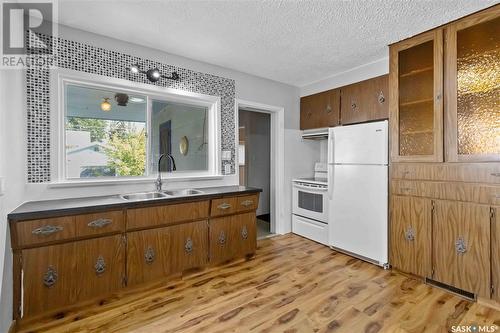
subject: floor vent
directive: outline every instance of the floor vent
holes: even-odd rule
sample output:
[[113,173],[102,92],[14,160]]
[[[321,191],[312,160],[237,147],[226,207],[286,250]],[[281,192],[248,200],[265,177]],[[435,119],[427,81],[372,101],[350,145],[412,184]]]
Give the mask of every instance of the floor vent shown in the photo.
[[454,287],[434,280],[428,278],[427,277],[425,281],[428,285],[429,284],[438,288],[443,289],[452,293],[459,296],[471,301],[476,301],[476,295],[473,293]]

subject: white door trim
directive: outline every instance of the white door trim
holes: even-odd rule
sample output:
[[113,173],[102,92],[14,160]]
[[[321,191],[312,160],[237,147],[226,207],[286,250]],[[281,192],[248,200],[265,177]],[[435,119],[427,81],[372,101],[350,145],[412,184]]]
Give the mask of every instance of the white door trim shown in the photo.
[[[284,217],[283,209],[285,204],[284,187],[284,109],[283,107],[264,104],[240,99],[235,99],[235,138],[236,148],[239,144],[239,110],[242,109],[258,112],[271,114],[271,145],[270,150],[271,154],[270,165],[271,170],[270,185],[271,228],[271,233],[281,234],[285,234]],[[237,179],[239,179],[239,167],[235,166]],[[238,149],[235,149],[236,153],[236,163],[238,160]]]

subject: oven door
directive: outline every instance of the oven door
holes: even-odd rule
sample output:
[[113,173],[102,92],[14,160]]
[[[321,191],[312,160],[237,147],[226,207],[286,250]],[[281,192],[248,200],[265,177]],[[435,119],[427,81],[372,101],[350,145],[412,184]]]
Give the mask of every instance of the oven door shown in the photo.
[[328,187],[325,185],[313,184],[298,182],[293,182],[293,214],[316,220],[324,223],[328,223]]

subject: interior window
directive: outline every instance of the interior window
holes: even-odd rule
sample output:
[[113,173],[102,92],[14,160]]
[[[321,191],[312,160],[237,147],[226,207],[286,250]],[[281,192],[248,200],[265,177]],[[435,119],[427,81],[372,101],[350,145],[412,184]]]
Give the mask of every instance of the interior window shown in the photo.
[[[167,154],[171,155],[174,161],[177,172],[188,171],[208,171],[208,125],[207,120],[208,112],[208,108],[204,106],[199,106],[167,101],[152,100],[151,130],[152,164],[156,172],[158,158],[162,154]],[[162,171],[174,171],[172,160],[168,158],[163,158],[160,167]]]
[[146,137],[147,101],[146,96],[134,95],[119,91],[67,84],[65,92],[65,163],[66,178],[84,178],[134,176],[142,176],[146,174],[146,150],[147,144]]

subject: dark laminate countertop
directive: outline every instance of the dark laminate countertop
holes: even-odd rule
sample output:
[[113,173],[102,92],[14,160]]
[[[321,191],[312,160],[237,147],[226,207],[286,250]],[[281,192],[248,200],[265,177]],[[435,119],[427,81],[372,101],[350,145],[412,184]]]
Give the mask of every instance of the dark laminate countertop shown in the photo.
[[98,212],[103,210],[143,207],[182,202],[196,201],[232,195],[238,195],[262,192],[262,189],[240,186],[223,186],[221,187],[199,188],[204,193],[187,196],[174,196],[163,198],[141,201],[128,201],[123,199],[118,195],[61,199],[57,200],[35,201],[27,202],[18,207],[8,215],[9,221],[15,221],[54,217],[66,215]]

